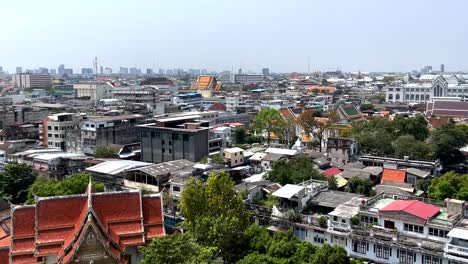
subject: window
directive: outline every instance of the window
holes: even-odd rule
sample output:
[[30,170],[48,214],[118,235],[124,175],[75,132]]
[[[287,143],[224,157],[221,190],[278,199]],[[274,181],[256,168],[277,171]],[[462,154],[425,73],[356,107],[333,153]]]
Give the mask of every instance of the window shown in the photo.
[[162,145],[166,144],[165,143],[165,140],[162,140]]
[[443,237],[447,238],[448,231],[447,230],[443,230],[429,227],[429,235],[441,237]]
[[428,255],[423,255],[422,258],[422,263],[425,264],[442,264],[442,259],[439,257]]
[[391,254],[391,248],[388,246],[382,245],[380,244],[376,244],[375,246],[375,250],[376,256],[377,258],[388,259]]
[[104,126],[104,124],[99,124],[99,128],[103,128]]
[[165,148],[162,148],[162,153],[165,153]]
[[185,134],[183,136],[183,141],[188,141],[189,139],[189,135]]
[[50,126],[46,127],[49,129],[47,130],[52,130],[52,127]]
[[403,249],[399,249],[401,250],[397,250],[397,257],[399,257],[400,263],[405,264],[411,264],[416,261],[416,253],[414,252]]
[[169,151],[170,155],[172,152],[172,150],[170,148]]
[[324,244],[323,243],[325,242],[323,237],[315,236],[314,237],[314,243]]
[[179,140],[179,136],[181,135],[174,133],[172,135],[172,140]]
[[424,227],[422,226],[410,224],[405,223],[404,226],[404,230],[406,231],[419,233],[423,233],[424,231]]
[[96,126],[93,124],[91,124],[91,128],[94,128]]
[[344,237],[339,236],[335,235],[333,235],[332,240],[333,244],[338,245],[344,247],[346,247],[347,241],[348,240]]
[[178,192],[180,192],[180,187],[178,186],[173,186],[173,191]]
[[338,221],[338,217],[337,216],[333,216],[333,221]]
[[48,137],[52,137],[52,134],[48,134]]
[[363,222],[369,224],[377,224],[378,222],[378,218],[370,216],[364,215],[362,215],[361,218],[361,222]]
[[54,130],[57,131],[59,130],[58,126],[54,126]]
[[368,243],[364,241],[357,240],[353,240],[353,252],[359,253],[362,254],[366,254],[368,246]]

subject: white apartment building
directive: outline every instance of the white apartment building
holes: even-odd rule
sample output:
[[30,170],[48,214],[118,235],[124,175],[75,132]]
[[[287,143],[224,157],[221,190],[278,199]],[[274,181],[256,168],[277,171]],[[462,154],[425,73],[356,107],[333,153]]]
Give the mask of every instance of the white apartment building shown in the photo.
[[107,82],[108,83],[82,83],[74,84],[74,88],[76,96],[77,97],[88,97],[91,99],[89,100],[97,101],[103,99],[110,98],[112,97],[112,93],[113,85]]
[[[464,218],[467,211],[466,205],[464,201],[449,199],[444,202],[424,200],[424,202],[412,197],[404,197],[383,193],[372,198],[358,197],[348,198],[327,215],[328,223],[326,227],[319,225],[317,215],[302,215],[302,223],[294,223],[294,232],[296,236],[315,245],[330,244],[344,247],[351,257],[374,263],[436,264],[455,264],[468,263],[468,220]],[[312,203],[334,203],[317,194],[318,199],[312,198]],[[332,194],[327,199],[335,199]]]
[[71,140],[71,134],[78,134],[80,122],[84,119],[86,119],[86,115],[79,114],[73,113],[60,113],[58,114],[50,115],[43,120],[43,127],[42,137],[44,146],[55,148],[60,148],[66,151],[67,145],[76,149],[77,146],[73,146],[76,140]]
[[430,101],[434,98],[441,97],[454,97],[463,98],[468,96],[468,82],[466,82],[464,78],[454,75],[449,76],[435,75],[431,75],[432,78],[425,77],[418,83],[411,83],[400,86],[387,87],[385,90],[386,94],[386,102],[418,103],[425,103]]

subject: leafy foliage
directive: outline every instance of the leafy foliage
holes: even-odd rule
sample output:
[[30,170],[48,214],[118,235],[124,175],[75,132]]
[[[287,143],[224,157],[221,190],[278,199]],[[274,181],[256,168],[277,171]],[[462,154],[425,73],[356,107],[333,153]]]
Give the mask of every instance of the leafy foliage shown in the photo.
[[337,190],[338,188],[337,181],[335,177],[329,177],[327,181],[328,181],[328,186],[329,190]]
[[373,196],[372,183],[371,181],[367,179],[363,179],[356,176],[354,176],[349,180],[347,185],[345,189],[348,192],[361,194],[367,196]]
[[404,135],[397,138],[392,144],[394,151],[394,156],[397,158],[403,158],[408,155],[411,159],[422,160],[434,160],[434,150],[432,145],[425,142],[416,140],[413,135]]
[[[34,197],[37,196],[42,197],[46,197],[66,195],[77,194],[81,194],[85,192],[90,180],[91,175],[84,173],[77,173],[67,177],[62,181],[57,181],[52,179],[48,179],[43,177],[38,177],[29,189],[28,198],[28,203],[34,203]],[[104,192],[104,184],[95,182],[92,182],[93,186],[97,192]]]
[[11,203],[16,204],[23,204],[27,200],[28,192],[28,188],[33,184],[37,177],[30,166],[25,164],[7,164],[4,168],[0,173],[0,196],[3,198],[8,199]]
[[331,127],[333,123],[337,121],[338,117],[336,113],[334,112],[329,113],[328,118],[324,119],[320,119],[316,118],[315,112],[311,110],[305,110],[300,116],[297,121],[303,129],[306,134],[312,135],[316,138],[319,144],[319,150],[321,153],[325,133],[327,129]]
[[238,127],[234,130],[233,135],[234,142],[237,144],[243,144],[245,143],[246,135],[247,137],[247,132],[246,128],[241,126],[242,127]]
[[452,122],[444,126],[435,130],[432,134],[432,141],[435,146],[435,153],[437,157],[444,164],[451,164],[463,161],[465,156],[461,153],[460,149],[468,144],[468,127],[464,125],[456,125]]
[[253,127],[254,131],[258,133],[262,133],[266,132],[267,136],[267,142],[269,146],[271,139],[271,134],[274,133],[280,135],[283,131],[285,127],[285,121],[281,115],[279,111],[273,108],[264,108],[256,116],[253,121]]
[[223,262],[215,257],[217,249],[213,247],[205,247],[201,246],[191,237],[187,234],[174,234],[153,239],[151,243],[147,246],[141,247],[144,257],[142,264],[165,263],[169,264],[192,263],[221,263]]
[[326,228],[328,224],[327,222],[328,222],[326,217],[324,216],[320,216],[318,219],[318,223],[320,227],[325,228]]
[[454,172],[448,172],[440,177],[432,179],[432,181],[428,189],[429,198],[443,200],[447,198],[453,198],[468,201],[468,174],[463,175],[459,175]]
[[210,156],[210,159],[213,164],[217,164],[221,165],[225,163],[225,162],[222,156],[218,154],[217,154]]
[[111,158],[115,156],[115,153],[113,149],[109,147],[105,146],[99,146],[101,147],[97,147],[95,151],[95,155],[93,155],[97,158]]
[[193,179],[189,180],[184,189],[181,197],[180,204],[181,211],[185,219],[184,225],[186,229],[201,245],[208,246],[216,246],[224,254],[235,245],[248,225],[248,221],[241,195],[233,191],[234,183],[226,172],[220,172],[209,176],[207,183]]
[[312,179],[324,180],[324,176],[316,170],[311,160],[303,156],[301,156],[296,158],[288,160],[280,160],[273,163],[272,168],[273,170],[269,173],[268,177],[270,181],[276,182],[282,184],[282,185],[287,184],[299,183],[307,180]]
[[365,104],[361,104],[360,109],[360,111],[373,110],[375,109],[374,105],[369,103],[363,103]]

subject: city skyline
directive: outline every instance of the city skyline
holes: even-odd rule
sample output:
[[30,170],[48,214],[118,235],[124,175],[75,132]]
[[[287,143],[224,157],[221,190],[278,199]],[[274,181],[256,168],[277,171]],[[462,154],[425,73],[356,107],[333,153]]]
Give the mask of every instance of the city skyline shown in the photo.
[[[141,1],[98,1],[75,1],[65,7],[55,0],[37,2],[31,0],[27,9],[21,10],[22,3],[11,1],[3,3],[5,11],[0,18],[0,23],[7,39],[0,44],[0,65],[10,72],[14,72],[15,67],[20,66],[24,69],[41,67],[54,68],[63,63],[76,70],[86,67],[92,67],[92,59],[97,55],[100,65],[117,69],[121,66],[158,69],[163,68],[197,68],[221,71],[242,68],[260,72],[263,67],[268,67],[273,72],[307,72],[310,57],[310,70],[376,71],[380,72],[409,71],[429,64],[437,68],[442,63],[446,65],[446,71],[468,70],[468,55],[462,51],[468,44],[468,38],[462,33],[468,24],[463,13],[468,4],[464,1],[453,1],[449,4],[436,1],[387,1],[383,3],[366,0],[354,2],[342,1],[297,1],[288,4],[271,1],[224,1],[220,3],[213,1]],[[46,16],[41,15],[47,11],[51,13]]]

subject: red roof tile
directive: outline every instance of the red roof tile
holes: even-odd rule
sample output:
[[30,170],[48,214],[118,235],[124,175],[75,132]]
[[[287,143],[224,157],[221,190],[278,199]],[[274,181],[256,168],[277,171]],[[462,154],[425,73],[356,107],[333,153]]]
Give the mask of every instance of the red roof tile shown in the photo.
[[26,237],[35,237],[35,232],[34,230],[35,226],[35,207],[31,206],[23,207],[14,208],[12,219],[12,236],[17,238]]
[[9,263],[9,249],[7,248],[4,248],[0,249],[0,263]]
[[29,255],[21,255],[12,257],[12,260],[11,264],[28,264],[39,263],[39,262],[36,257],[32,254],[27,254]]
[[382,184],[385,181],[397,182],[404,183],[406,179],[406,171],[404,170],[388,169],[384,169],[381,181]]
[[436,215],[440,210],[440,208],[420,201],[414,200],[397,200],[380,209],[379,212],[402,211],[426,220]]
[[342,171],[334,167],[333,167],[331,168],[330,168],[324,171],[324,175],[328,177],[331,177],[342,173]]

